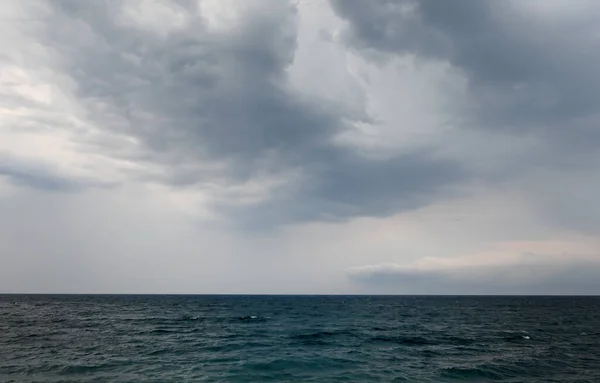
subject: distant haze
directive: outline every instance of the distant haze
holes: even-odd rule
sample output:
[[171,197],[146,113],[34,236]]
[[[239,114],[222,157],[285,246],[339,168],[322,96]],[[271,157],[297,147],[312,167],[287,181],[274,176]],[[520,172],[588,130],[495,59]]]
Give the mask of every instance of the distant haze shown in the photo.
[[81,293],[309,293],[462,294],[600,294],[600,2],[581,0],[482,1],[340,0],[163,0],[4,0],[0,6],[0,292]]

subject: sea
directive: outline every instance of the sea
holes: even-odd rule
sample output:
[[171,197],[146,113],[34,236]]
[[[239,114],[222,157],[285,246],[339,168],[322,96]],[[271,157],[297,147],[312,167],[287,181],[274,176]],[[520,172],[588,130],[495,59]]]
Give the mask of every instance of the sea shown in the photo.
[[600,297],[414,296],[344,296],[150,295],[0,295],[0,382],[600,382]]

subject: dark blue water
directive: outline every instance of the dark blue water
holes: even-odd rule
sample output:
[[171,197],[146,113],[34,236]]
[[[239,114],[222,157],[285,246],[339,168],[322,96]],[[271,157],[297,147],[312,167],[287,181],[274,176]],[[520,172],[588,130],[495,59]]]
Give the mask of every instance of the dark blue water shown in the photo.
[[0,295],[0,382],[358,382],[449,382],[454,381],[497,382],[600,382],[600,297],[415,297],[303,296],[26,296]]

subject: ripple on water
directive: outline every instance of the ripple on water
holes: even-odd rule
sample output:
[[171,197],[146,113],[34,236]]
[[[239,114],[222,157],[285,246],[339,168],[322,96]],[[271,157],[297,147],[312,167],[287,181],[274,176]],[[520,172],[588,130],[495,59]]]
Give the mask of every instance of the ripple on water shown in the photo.
[[576,298],[440,297],[349,297],[121,296],[0,296],[0,382],[23,382],[186,381],[231,382],[254,381],[372,382],[393,381],[425,382],[452,381],[600,382],[600,349],[596,317],[600,318],[600,298]]

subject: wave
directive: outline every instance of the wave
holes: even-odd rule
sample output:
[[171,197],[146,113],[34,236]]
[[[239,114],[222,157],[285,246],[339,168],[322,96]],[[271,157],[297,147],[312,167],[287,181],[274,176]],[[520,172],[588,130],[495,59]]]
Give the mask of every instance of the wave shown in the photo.
[[307,333],[296,334],[291,336],[294,339],[321,339],[326,338],[343,335],[352,335],[350,336],[356,335],[350,331],[340,330],[342,331],[322,331]]
[[148,332],[150,334],[168,334],[179,333],[182,331],[179,329],[155,329]]
[[370,342],[381,342],[401,344],[412,345],[435,345],[441,343],[430,339],[418,336],[414,337],[398,336],[376,336],[369,339]]
[[310,345],[324,345],[332,342],[339,337],[354,337],[358,336],[354,332],[345,330],[338,331],[321,331],[305,333],[298,333],[290,336],[291,340],[299,341],[305,344]]
[[72,364],[63,366],[59,368],[58,372],[60,375],[83,374],[88,374],[94,372],[99,372],[99,371],[115,369],[123,366],[129,364],[128,362],[112,361],[114,362],[110,362],[95,364]]
[[520,331],[522,332],[508,334],[503,337],[504,340],[510,342],[526,341],[532,339],[531,335],[528,332],[524,331]]
[[472,380],[477,379],[476,381],[482,381],[478,379],[490,379],[496,380],[500,379],[505,378],[505,375],[499,373],[492,370],[486,368],[474,367],[451,367],[443,370],[441,375],[446,378],[450,378],[460,380]]
[[267,320],[267,318],[255,315],[248,315],[244,316],[240,316],[234,319],[237,321],[248,322],[263,322]]

